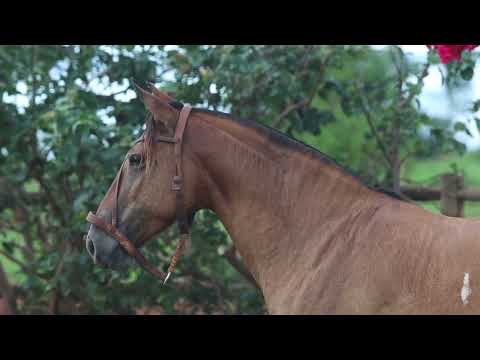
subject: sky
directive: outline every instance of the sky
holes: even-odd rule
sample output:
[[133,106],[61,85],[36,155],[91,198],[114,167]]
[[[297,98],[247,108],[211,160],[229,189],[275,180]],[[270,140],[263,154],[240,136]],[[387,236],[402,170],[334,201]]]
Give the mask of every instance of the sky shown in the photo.
[[[469,109],[474,101],[480,98],[480,67],[477,63],[473,78],[465,88],[456,90],[452,100],[449,98],[445,87],[442,83],[442,78],[439,69],[441,65],[433,66],[424,80],[424,87],[419,97],[421,106],[421,110],[429,115],[440,118],[464,122],[473,136],[471,137],[465,134],[459,134],[456,136],[457,140],[464,142],[469,150],[476,150],[480,149],[480,135],[474,121],[468,121],[474,117]],[[400,45],[402,49],[412,61],[425,63],[427,58],[428,50],[425,45]],[[372,45],[373,48],[379,50],[383,49],[388,45]]]

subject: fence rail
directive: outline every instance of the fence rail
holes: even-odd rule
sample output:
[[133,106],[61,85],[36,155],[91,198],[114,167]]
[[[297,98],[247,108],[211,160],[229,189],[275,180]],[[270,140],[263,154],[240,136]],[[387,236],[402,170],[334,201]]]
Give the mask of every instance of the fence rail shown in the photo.
[[464,179],[462,175],[454,174],[445,174],[441,176],[441,187],[427,187],[406,185],[401,187],[402,194],[415,201],[431,201],[440,200],[440,209],[442,214],[449,216],[460,217],[464,217],[464,201],[480,201],[480,189],[470,188],[464,188]]

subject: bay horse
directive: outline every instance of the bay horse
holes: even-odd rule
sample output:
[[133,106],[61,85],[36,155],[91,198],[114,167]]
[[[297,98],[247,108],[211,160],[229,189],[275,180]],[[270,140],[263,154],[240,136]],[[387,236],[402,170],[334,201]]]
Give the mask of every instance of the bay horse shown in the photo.
[[[466,314],[480,313],[480,223],[474,220],[448,217],[431,213],[415,205],[371,188],[321,152],[257,122],[238,119],[224,113],[194,108],[189,114],[182,138],[183,209],[190,222],[198,209],[209,209],[215,212],[225,227],[263,294],[269,314]],[[128,151],[124,163],[94,216],[103,227],[92,221],[87,237],[87,249],[97,263],[114,268],[134,263],[130,254],[138,250],[127,249],[118,239],[129,239],[136,249],[171,225],[178,217],[178,199],[171,188],[172,174],[179,170],[177,147],[167,142],[154,139],[175,139],[180,115],[185,106],[154,87],[151,92],[138,88],[149,115],[143,138]]]

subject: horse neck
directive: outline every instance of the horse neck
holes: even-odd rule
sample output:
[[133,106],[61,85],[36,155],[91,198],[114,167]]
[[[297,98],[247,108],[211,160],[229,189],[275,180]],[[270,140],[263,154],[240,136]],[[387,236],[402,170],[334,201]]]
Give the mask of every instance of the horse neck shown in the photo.
[[348,215],[357,200],[364,204],[373,200],[378,194],[368,189],[333,165],[280,144],[276,144],[258,131],[228,119],[202,113],[191,122],[192,148],[207,185],[209,196],[208,207],[216,213],[227,230],[246,265],[263,290],[268,283],[273,286],[272,279],[277,278],[279,273],[284,272],[286,264],[292,264],[295,254],[309,246],[312,236],[324,222]]

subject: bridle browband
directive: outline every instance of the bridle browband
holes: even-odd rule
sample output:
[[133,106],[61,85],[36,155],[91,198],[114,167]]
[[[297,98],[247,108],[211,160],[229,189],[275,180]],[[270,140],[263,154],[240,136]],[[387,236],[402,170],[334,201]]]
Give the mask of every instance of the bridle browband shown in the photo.
[[[167,274],[158,269],[148,261],[132,242],[124,235],[119,231],[118,226],[117,209],[118,199],[124,165],[127,159],[125,159],[120,169],[115,188],[115,193],[114,206],[112,212],[112,224],[108,223],[90,211],[85,219],[90,223],[101,229],[117,240],[127,253],[134,258],[139,265],[154,276],[160,279],[165,284],[173,271],[189,237],[189,222],[187,218],[187,214],[183,186],[182,153],[183,135],[192,109],[190,105],[184,105],[180,113],[175,132],[174,137],[157,136],[155,142],[165,142],[174,144],[175,168],[175,174],[173,177],[171,190],[176,192],[176,218],[180,234],[180,240],[170,263]],[[143,135],[136,143],[144,141]]]

